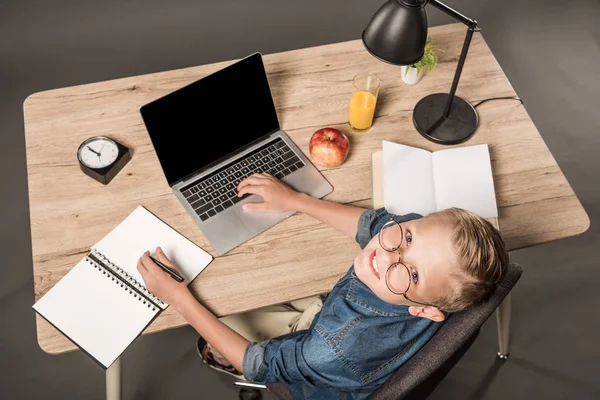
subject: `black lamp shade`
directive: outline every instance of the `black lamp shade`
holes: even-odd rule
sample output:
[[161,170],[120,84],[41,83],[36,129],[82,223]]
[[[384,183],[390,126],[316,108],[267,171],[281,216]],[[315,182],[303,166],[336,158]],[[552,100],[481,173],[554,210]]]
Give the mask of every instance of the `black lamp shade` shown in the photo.
[[385,62],[397,65],[410,65],[415,63],[423,57],[426,43],[428,26],[426,13],[424,7],[427,2],[415,0],[387,0],[373,16],[364,31],[362,37],[363,42],[367,50],[375,57]]
[[417,131],[427,139],[440,144],[457,144],[468,140],[474,133],[478,125],[478,116],[474,107],[465,100],[455,95],[456,90],[472,37],[473,33],[479,30],[476,21],[466,17],[438,0],[387,0],[373,16],[364,31],[362,37],[364,46],[375,57],[385,62],[396,65],[412,65],[423,57],[428,35],[427,17],[424,8],[428,3],[468,26],[467,32],[450,92],[448,94],[440,93],[432,94],[421,99],[415,106],[413,113],[413,122]]

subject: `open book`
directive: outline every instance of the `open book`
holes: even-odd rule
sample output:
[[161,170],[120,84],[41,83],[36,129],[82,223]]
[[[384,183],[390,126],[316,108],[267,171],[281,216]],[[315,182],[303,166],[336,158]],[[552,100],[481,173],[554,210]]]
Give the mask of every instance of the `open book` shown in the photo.
[[137,261],[147,249],[152,255],[158,245],[176,266],[188,285],[212,260],[212,256],[172,228],[142,206],[138,206],[131,214],[91,248],[89,252],[58,282],[41,298],[33,305],[33,309],[104,367],[108,368],[134,340],[168,305],[155,296],[145,287],[143,279],[137,269]]
[[451,207],[460,207],[473,212],[487,219],[498,229],[498,213],[489,152],[487,144],[445,149],[433,152],[383,140],[383,149],[372,154],[372,190],[373,208],[385,207],[389,212],[402,215],[414,212],[423,215]]

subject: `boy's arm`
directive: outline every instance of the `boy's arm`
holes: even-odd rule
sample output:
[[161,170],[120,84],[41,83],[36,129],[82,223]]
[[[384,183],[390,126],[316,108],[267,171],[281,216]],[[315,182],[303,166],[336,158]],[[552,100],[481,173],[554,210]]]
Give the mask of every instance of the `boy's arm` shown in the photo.
[[[177,310],[201,335],[239,371],[249,380],[263,383],[278,382],[290,385],[298,383],[303,384],[333,386],[343,388],[348,391],[356,391],[365,385],[354,371],[348,366],[322,336],[317,334],[313,335],[302,332],[282,336],[269,341],[251,343],[224,324],[195,299],[184,282],[178,282],[155,264],[146,251],[140,259],[137,266],[147,288],[154,294]],[[156,253],[159,260],[170,268],[176,269],[160,248],[156,248]]]
[[303,193],[299,193],[296,202],[295,210],[309,215],[334,228],[344,234],[353,238],[356,236],[359,218],[365,209],[357,207],[344,205],[320,199],[317,199]]
[[307,214],[317,219],[352,238],[356,236],[359,218],[365,209],[357,207],[344,205],[312,197],[294,190],[273,176],[266,174],[254,174],[240,183],[238,189],[238,196],[248,193],[260,195],[263,199],[263,203],[244,203],[244,210],[265,211],[274,211],[293,210]]
[[198,302],[189,291],[186,291],[173,305],[183,318],[213,347],[222,355],[239,371],[243,373],[242,365],[246,349],[250,342],[222,322],[213,314]]
[[[195,299],[184,282],[177,282],[151,260],[147,251],[138,262],[137,268],[141,275],[148,290],[161,299],[175,308],[186,321],[209,343],[231,363],[238,371],[243,372],[242,367],[246,349],[250,342],[222,322]],[[156,251],[158,259],[170,268],[177,270],[159,247]]]

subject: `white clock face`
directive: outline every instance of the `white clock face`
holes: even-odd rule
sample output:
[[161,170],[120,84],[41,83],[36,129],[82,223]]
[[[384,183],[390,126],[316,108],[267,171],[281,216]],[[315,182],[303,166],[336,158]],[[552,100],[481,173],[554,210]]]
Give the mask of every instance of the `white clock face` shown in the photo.
[[93,138],[84,143],[79,150],[79,158],[83,164],[91,168],[97,169],[106,167],[113,163],[117,159],[118,153],[118,148],[115,142],[104,138]]

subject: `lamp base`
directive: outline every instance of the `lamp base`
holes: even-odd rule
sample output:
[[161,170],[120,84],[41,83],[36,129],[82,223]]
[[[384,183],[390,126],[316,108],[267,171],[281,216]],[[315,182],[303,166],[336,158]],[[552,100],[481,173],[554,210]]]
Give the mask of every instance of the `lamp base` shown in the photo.
[[415,127],[421,135],[429,140],[439,144],[449,145],[458,144],[467,141],[475,132],[478,126],[478,115],[474,107],[465,100],[455,95],[452,104],[448,118],[444,118],[443,115],[448,98],[448,94],[439,93],[426,96],[419,101],[416,105],[413,112],[413,122]]

